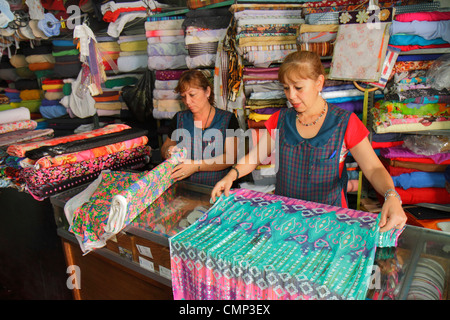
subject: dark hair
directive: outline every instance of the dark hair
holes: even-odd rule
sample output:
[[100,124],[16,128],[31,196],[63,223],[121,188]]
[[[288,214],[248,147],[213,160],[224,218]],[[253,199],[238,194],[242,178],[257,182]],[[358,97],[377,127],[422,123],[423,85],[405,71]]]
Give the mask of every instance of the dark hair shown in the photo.
[[278,78],[280,82],[285,83],[287,79],[293,79],[298,78],[316,80],[321,75],[325,75],[325,71],[319,56],[317,53],[309,51],[297,51],[288,55],[284,60],[278,71]]
[[183,72],[174,91],[177,93],[182,93],[186,91],[192,87],[200,88],[206,91],[209,86],[211,94],[208,99],[208,100],[211,105],[214,105],[214,91],[212,86],[210,82],[203,72],[200,70],[194,69],[190,69],[192,70],[187,70]]

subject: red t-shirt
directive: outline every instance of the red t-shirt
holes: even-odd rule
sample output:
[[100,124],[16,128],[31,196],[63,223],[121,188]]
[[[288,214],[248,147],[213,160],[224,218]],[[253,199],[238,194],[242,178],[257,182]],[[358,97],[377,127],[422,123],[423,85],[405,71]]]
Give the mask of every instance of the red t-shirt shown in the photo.
[[[345,167],[345,159],[347,155],[349,150],[359,144],[364,138],[368,136],[369,132],[365,125],[362,122],[356,115],[357,114],[352,113],[349,120],[344,137],[344,142],[340,153],[339,168],[339,173],[341,177],[343,170]],[[265,125],[269,133],[272,134],[272,130],[277,128],[278,121],[280,110],[271,116],[265,123]],[[342,194],[342,206],[347,207],[345,200],[344,194]]]

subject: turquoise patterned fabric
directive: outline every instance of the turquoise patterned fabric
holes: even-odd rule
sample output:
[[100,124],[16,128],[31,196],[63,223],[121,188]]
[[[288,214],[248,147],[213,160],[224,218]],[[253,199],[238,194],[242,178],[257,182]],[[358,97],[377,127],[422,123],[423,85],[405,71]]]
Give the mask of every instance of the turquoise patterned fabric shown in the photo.
[[197,222],[170,239],[172,284],[175,299],[335,299],[365,299],[377,247],[394,246],[402,230],[394,230],[380,234],[378,225],[379,219],[377,214],[342,208],[247,190],[239,188],[227,197],[222,196],[209,211],[204,214]]

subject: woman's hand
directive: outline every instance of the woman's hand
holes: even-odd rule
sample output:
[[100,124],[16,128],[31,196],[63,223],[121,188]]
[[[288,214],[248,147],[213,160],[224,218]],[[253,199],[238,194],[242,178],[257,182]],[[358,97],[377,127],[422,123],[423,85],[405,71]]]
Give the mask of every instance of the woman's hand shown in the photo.
[[382,207],[380,220],[379,224],[380,228],[380,232],[384,232],[393,229],[393,228],[398,229],[402,229],[407,221],[407,218],[399,200],[395,197],[392,196],[387,198]]
[[216,201],[216,197],[220,197],[224,192],[226,197],[230,196],[228,195],[234,180],[229,174],[222,179],[218,182],[216,184],[213,189],[211,193],[211,199],[214,203]]
[[181,149],[176,146],[169,146],[167,149],[165,156],[167,160],[168,159],[175,153],[180,151]]
[[182,180],[188,177],[197,172],[198,172],[199,165],[197,164],[192,163],[188,164],[183,163],[179,164],[172,170],[171,177],[173,179],[176,181]]

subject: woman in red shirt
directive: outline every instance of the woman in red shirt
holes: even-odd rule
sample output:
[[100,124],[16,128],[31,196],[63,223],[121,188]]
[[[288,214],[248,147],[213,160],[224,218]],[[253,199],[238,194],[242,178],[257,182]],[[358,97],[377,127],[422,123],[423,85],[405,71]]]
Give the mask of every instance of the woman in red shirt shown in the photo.
[[[278,77],[283,86],[286,97],[292,108],[283,109],[273,115],[266,123],[267,132],[261,137],[257,146],[235,165],[225,177],[216,184],[212,192],[213,201],[224,192],[227,197],[234,180],[248,174],[255,169],[265,156],[269,156],[278,144],[277,149],[278,156],[275,194],[338,206],[347,207],[347,177],[343,162],[349,150],[364,174],[378,193],[386,195],[381,214],[380,223],[381,231],[403,228],[406,221],[406,216],[402,208],[400,198],[394,187],[392,179],[376,155],[367,137],[369,131],[354,114],[326,102],[320,95],[325,79],[325,74],[320,58],[316,53],[305,51],[298,51],[287,56],[280,67]],[[267,150],[263,156],[260,150]]]

